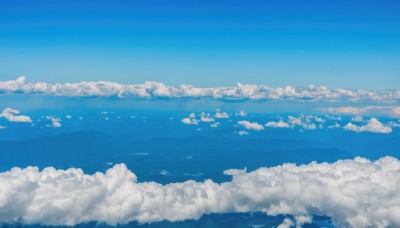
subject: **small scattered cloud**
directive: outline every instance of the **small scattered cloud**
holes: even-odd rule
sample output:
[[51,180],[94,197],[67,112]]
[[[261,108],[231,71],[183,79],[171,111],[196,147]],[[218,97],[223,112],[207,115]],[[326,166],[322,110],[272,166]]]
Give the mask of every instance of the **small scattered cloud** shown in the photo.
[[248,135],[250,134],[246,131],[241,130],[242,131],[240,131],[237,133],[241,136]]
[[61,122],[61,118],[52,116],[46,116],[46,119],[51,121],[51,125],[47,125],[45,126],[50,126],[56,128],[58,128],[62,126],[60,122]]
[[244,117],[247,116],[247,115],[246,111],[242,110],[238,111],[240,112],[235,113],[236,116]]
[[279,122],[271,121],[264,125],[267,127],[278,128],[290,128],[290,125],[282,120],[277,121]]
[[245,128],[249,130],[253,130],[257,131],[264,130],[264,127],[260,124],[256,122],[252,122],[245,120],[241,120],[243,121],[238,121],[237,123]]
[[220,119],[229,118],[229,114],[225,112],[222,112],[219,110],[218,109],[214,116],[216,118]]
[[357,132],[363,132],[382,133],[390,133],[392,132],[392,128],[381,123],[378,119],[374,118],[370,118],[372,119],[368,120],[366,125],[364,125],[360,126],[352,124],[351,122],[346,125],[343,127],[345,130]]
[[21,111],[10,108],[5,108],[0,115],[0,117],[2,117],[6,119],[11,122],[27,122],[31,123],[32,121],[32,120],[29,116],[25,115],[20,115],[20,112]]

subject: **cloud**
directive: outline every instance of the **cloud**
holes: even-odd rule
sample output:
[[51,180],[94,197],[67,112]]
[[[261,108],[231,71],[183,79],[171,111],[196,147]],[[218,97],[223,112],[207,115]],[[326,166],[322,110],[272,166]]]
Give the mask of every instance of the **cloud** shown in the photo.
[[241,120],[243,121],[238,121],[238,124],[249,130],[255,130],[257,131],[264,130],[264,127],[260,124],[259,124],[256,122],[252,122],[245,120]]
[[212,123],[210,122],[215,122],[215,119],[211,117],[211,114],[202,112],[200,116],[200,121],[203,122]]
[[215,114],[215,116],[214,114],[215,118],[221,118],[219,119],[224,118],[229,118],[229,116],[226,112],[222,112],[218,110]]
[[267,127],[278,128],[289,128],[290,126],[289,124],[284,122],[283,120],[279,120],[278,122],[272,121],[271,121],[264,125]]
[[372,119],[368,120],[366,125],[360,126],[349,123],[343,127],[345,130],[359,132],[364,132],[383,133],[390,133],[392,132],[392,128],[381,123],[378,119],[374,118],[370,118]]
[[199,218],[203,215],[213,213],[252,212],[261,211],[273,216],[281,214],[292,215],[299,224],[310,221],[312,215],[331,217],[337,227],[400,227],[400,194],[398,190],[400,183],[400,161],[391,157],[385,157],[373,162],[366,159],[343,160],[330,164],[313,162],[307,165],[286,164],[269,168],[261,168],[251,172],[237,172],[229,182],[219,183],[208,180],[202,182],[188,181],[163,185],[153,182],[138,182],[137,177],[122,164],[116,165],[105,173],[86,174],[80,169],[57,170],[50,167],[40,171],[35,167],[29,167],[24,169],[14,168],[9,171],[0,173],[0,222],[17,222],[28,224],[61,225],[73,225],[90,221],[105,222],[112,225],[136,221],[143,223],[165,220],[174,221]]
[[357,116],[359,115],[353,117],[352,116],[351,121],[356,122],[364,122],[364,120],[362,116]]
[[6,118],[8,121],[13,122],[32,122],[31,118],[29,116],[23,115],[19,115],[20,113],[19,111],[14,109],[8,108],[7,108],[3,110],[3,111],[0,115],[0,117]]
[[243,110],[241,110],[237,113],[234,114],[237,116],[241,116],[242,117],[247,116],[247,113]]
[[377,115],[395,117],[400,117],[400,106],[366,106],[364,107],[338,107],[332,108],[334,107],[326,108],[316,108],[316,110],[320,110],[320,111],[338,114],[357,115]]
[[248,135],[250,134],[246,131],[242,131],[244,130],[240,131],[237,133],[241,136]]
[[279,228],[289,228],[293,226],[294,224],[294,223],[291,219],[287,218],[285,218],[281,224],[276,227]]
[[62,120],[58,117],[50,116],[46,116],[46,119],[51,121],[52,123],[53,124],[47,126],[53,126],[51,127],[57,128],[62,126],[60,122]]
[[217,127],[220,125],[220,122],[215,122],[211,124],[210,123],[210,127],[216,128]]
[[198,120],[196,119],[187,118],[183,118],[181,121],[182,123],[190,125],[191,124],[196,125],[198,124]]
[[0,125],[0,129],[6,129],[7,127]]
[[23,75],[15,80],[4,81],[0,81],[0,93],[25,94],[42,94],[58,96],[77,97],[132,97],[149,99],[152,98],[205,98],[225,100],[291,100],[314,101],[391,101],[400,99],[400,90],[369,90],[333,89],[323,86],[316,86],[296,87],[288,86],[284,87],[272,88],[266,85],[257,85],[237,83],[235,87],[220,87],[200,88],[189,85],[169,86],[162,83],[148,81],[143,84],[122,84],[114,82],[100,81],[96,82],[90,81],[84,81],[76,83],[60,83],[52,84],[44,82],[29,83]]

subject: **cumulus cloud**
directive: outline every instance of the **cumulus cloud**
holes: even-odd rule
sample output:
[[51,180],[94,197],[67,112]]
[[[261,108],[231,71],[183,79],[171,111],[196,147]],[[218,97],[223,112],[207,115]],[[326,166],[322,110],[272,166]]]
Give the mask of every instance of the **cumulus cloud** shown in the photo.
[[390,133],[392,132],[392,128],[390,126],[386,126],[379,121],[379,120],[375,118],[370,118],[372,119],[368,120],[366,125],[359,126],[357,125],[352,124],[351,122],[346,125],[343,127],[345,130],[359,132],[364,132],[383,133]]
[[257,131],[264,130],[264,127],[260,124],[256,122],[252,122],[245,120],[241,120],[243,121],[238,121],[238,124],[249,130],[255,130]]
[[214,116],[216,118],[220,118],[218,119],[225,118],[229,118],[229,117],[228,113],[224,112],[222,112],[219,110],[218,109]]
[[241,136],[245,135],[249,135],[250,134],[246,131],[242,131],[244,130],[240,131],[237,133]]
[[8,108],[7,108],[3,110],[3,111],[0,115],[0,117],[2,117],[6,119],[11,122],[32,122],[31,118],[29,116],[23,115],[19,115],[20,113],[20,111],[14,109]]
[[271,121],[264,125],[267,127],[278,128],[289,128],[290,126],[290,125],[282,120],[277,121],[279,122]]
[[209,122],[207,123],[215,122],[215,119],[211,117],[211,114],[202,112],[200,116],[200,121],[203,122]]
[[198,120],[196,119],[187,118],[183,118],[181,121],[182,123],[190,125],[191,124],[197,125],[198,124]]
[[0,222],[20,222],[25,224],[72,225],[90,221],[105,222],[109,224],[123,224],[133,220],[142,223],[165,220],[174,221],[200,218],[203,214],[237,212],[264,212],[273,216],[281,214],[293,215],[296,224],[310,222],[312,215],[331,217],[337,227],[400,227],[400,194],[398,190],[400,183],[400,161],[391,157],[385,157],[373,162],[366,159],[343,160],[330,164],[313,162],[307,165],[286,164],[269,168],[261,168],[251,172],[227,171],[234,175],[230,182],[216,183],[209,179],[202,182],[188,181],[163,185],[153,182],[138,182],[137,177],[122,164],[116,165],[105,173],[86,174],[80,169],[57,170],[50,167],[40,171],[35,167],[29,167],[24,169],[14,168],[9,171],[0,173]]
[[318,108],[316,109],[325,112],[340,114],[355,115],[377,115],[395,117],[400,117],[400,106],[367,106],[363,107],[342,107]]
[[52,116],[46,116],[46,119],[51,121],[51,125],[47,125],[47,126],[51,126],[55,128],[61,127],[61,122],[60,124],[61,118]]
[[59,96],[78,97],[126,97],[149,98],[205,98],[235,100],[293,100],[316,101],[385,101],[400,100],[400,90],[358,90],[329,88],[325,86],[315,86],[297,87],[287,86],[283,88],[272,88],[266,85],[257,85],[237,83],[235,87],[220,87],[200,88],[189,85],[169,86],[162,83],[148,81],[143,84],[122,84],[114,82],[100,81],[96,82],[90,81],[84,81],[76,83],[60,83],[52,84],[44,82],[29,83],[23,75],[15,80],[4,81],[0,81],[0,93],[29,94],[42,94]]

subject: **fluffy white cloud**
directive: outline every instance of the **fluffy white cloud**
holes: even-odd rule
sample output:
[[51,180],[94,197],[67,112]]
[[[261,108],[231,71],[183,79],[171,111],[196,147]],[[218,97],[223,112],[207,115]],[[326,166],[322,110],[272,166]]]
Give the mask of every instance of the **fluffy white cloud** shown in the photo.
[[245,120],[241,120],[243,121],[238,121],[237,123],[245,128],[249,130],[255,130],[257,131],[264,130],[264,127],[260,124],[259,124],[256,122],[252,122]]
[[197,125],[198,124],[198,120],[196,119],[187,118],[183,118],[181,121],[182,123],[190,125],[188,124],[192,124]]
[[283,222],[279,225],[278,224],[277,228],[289,228],[293,226],[294,224],[294,223],[291,219],[287,218],[285,218]]
[[221,118],[219,119],[224,118],[229,118],[229,115],[225,112],[223,112],[217,111],[214,116],[216,117],[214,118]]
[[289,86],[282,88],[271,88],[265,85],[256,85],[237,83],[236,87],[222,87],[198,88],[190,85],[170,86],[157,82],[150,82],[148,81],[143,84],[121,84],[113,82],[101,81],[96,82],[90,81],[84,81],[76,83],[52,84],[44,82],[39,82],[35,83],[27,82],[25,77],[21,76],[15,80],[5,81],[0,81],[0,93],[31,94],[43,94],[60,96],[79,97],[109,97],[111,96],[124,97],[130,96],[142,98],[204,98],[238,100],[293,100],[316,101],[351,101],[370,100],[374,101],[391,100],[400,100],[400,90],[386,90],[382,91],[368,90],[332,89],[322,86],[316,86],[296,87]]
[[249,135],[250,134],[246,131],[242,131],[244,130],[240,131],[237,133],[241,136],[245,135]]
[[234,176],[231,181],[218,184],[209,179],[202,182],[188,181],[163,185],[153,182],[137,182],[137,177],[122,164],[116,165],[105,173],[85,174],[79,169],[57,170],[53,168],[47,168],[41,171],[34,167],[29,167],[24,169],[14,168],[9,171],[0,173],[0,222],[20,222],[25,224],[72,225],[90,221],[103,221],[109,224],[126,223],[130,221],[137,221],[143,223],[163,220],[176,221],[188,219],[197,219],[205,214],[216,213],[261,211],[270,215],[287,214],[294,216],[296,225],[312,221],[310,215],[325,215],[330,217],[337,227],[400,227],[400,193],[397,188],[400,184],[400,161],[391,157],[385,157],[373,162],[362,158],[340,161],[330,164],[313,162],[307,165],[298,166],[290,164],[268,168],[261,168],[248,173],[244,172],[226,171]]
[[290,125],[282,120],[277,121],[279,122],[271,121],[264,125],[267,127],[278,128],[289,128],[290,126]]
[[200,116],[200,121],[203,122],[209,122],[207,123],[215,122],[215,119],[211,117],[211,114],[202,112]]
[[366,106],[364,107],[338,107],[332,108],[334,107],[326,108],[318,108],[316,109],[325,112],[340,114],[355,115],[378,115],[396,117],[400,117],[400,106]]
[[50,116],[46,116],[46,119],[51,121],[51,125],[47,125],[49,126],[53,126],[51,127],[57,128],[62,126],[60,122],[62,120],[58,117]]
[[0,125],[0,129],[4,129],[7,128],[7,127]]
[[0,115],[0,117],[2,117],[6,119],[11,122],[32,122],[31,118],[29,116],[23,115],[18,115],[21,113],[17,110],[9,108],[7,108],[3,110],[3,111]]
[[368,120],[366,125],[360,126],[349,123],[343,127],[345,129],[351,131],[360,132],[364,132],[383,133],[390,133],[392,132],[392,128],[381,123],[378,119],[374,118],[370,118],[372,119]]

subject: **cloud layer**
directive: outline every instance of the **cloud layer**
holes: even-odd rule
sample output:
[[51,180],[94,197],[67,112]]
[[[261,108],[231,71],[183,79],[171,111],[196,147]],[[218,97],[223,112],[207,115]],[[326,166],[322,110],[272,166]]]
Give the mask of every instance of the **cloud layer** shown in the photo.
[[373,227],[400,226],[400,161],[391,157],[385,157],[374,162],[361,158],[339,161],[331,164],[325,163],[314,163],[298,166],[290,164],[269,168],[261,168],[251,172],[244,170],[227,170],[226,174],[232,175],[232,181],[219,184],[209,180],[202,182],[188,181],[163,185],[153,182],[137,182],[137,177],[122,164],[116,165],[105,173],[85,174],[79,169],[57,170],[53,168],[47,168],[41,171],[34,167],[29,167],[24,169],[16,168],[0,174],[0,222],[21,222],[25,224],[73,225],[90,221],[103,221],[109,224],[126,223],[130,221],[137,221],[143,223],[164,220],[175,221],[189,219],[197,219],[205,214],[214,213],[261,211],[270,215],[289,214],[300,220],[292,223],[302,223],[311,220],[311,215],[325,215],[331,217],[336,226],[343,227]]
[[271,88],[265,85],[256,85],[237,83],[236,87],[224,87],[200,88],[189,85],[170,86],[157,82],[146,82],[143,84],[121,84],[113,82],[100,81],[96,82],[90,81],[84,81],[76,83],[63,83],[51,84],[44,82],[37,82],[35,83],[27,82],[25,77],[21,76],[15,80],[5,81],[0,81],[0,93],[31,94],[42,94],[59,96],[78,97],[114,97],[161,98],[203,98],[237,100],[301,100],[324,101],[358,101],[363,100],[368,101],[396,100],[400,100],[400,90],[361,90],[339,89],[331,89],[324,86],[317,86],[295,87],[289,86],[282,88]]
[[400,106],[366,106],[364,107],[337,107],[321,108],[317,108],[317,110],[337,114],[358,115],[378,115],[394,117],[400,117]]

